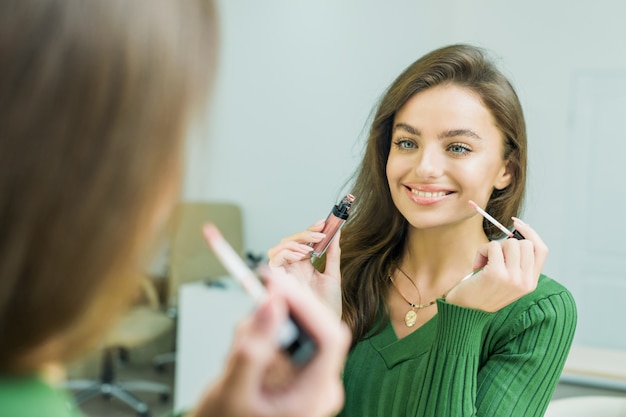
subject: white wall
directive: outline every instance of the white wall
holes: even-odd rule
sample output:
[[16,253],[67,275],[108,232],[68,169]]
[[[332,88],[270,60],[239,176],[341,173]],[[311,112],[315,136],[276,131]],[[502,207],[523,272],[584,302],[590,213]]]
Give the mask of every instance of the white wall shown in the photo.
[[190,150],[190,168],[186,188],[186,197],[233,200],[243,205],[246,225],[246,245],[251,251],[263,253],[283,236],[302,229],[327,215],[344,190],[342,186],[356,166],[362,147],[356,140],[362,136],[368,116],[378,96],[403,67],[426,50],[422,44],[418,9],[412,1],[398,2],[400,11],[384,2],[376,2],[363,6],[360,1],[234,1],[219,1],[223,36],[215,99],[207,129],[200,135],[211,142],[211,151],[206,150],[207,145],[196,140]]
[[[539,230],[552,251],[545,271],[573,289],[586,318],[595,318],[578,329],[578,340],[626,347],[626,335],[610,341],[590,330],[593,321],[605,318],[601,315],[593,316],[600,293],[586,299],[592,277],[577,274],[569,240],[577,224],[567,223],[568,194],[581,191],[569,179],[572,141],[573,85],[576,75],[586,71],[626,71],[626,27],[623,23],[626,7],[621,0],[600,0],[583,2],[532,0],[525,1],[465,0],[426,1],[408,0],[308,0],[220,0],[219,4],[222,37],[217,85],[212,107],[190,141],[184,198],[237,201],[244,209],[246,249],[262,254],[282,237],[325,217],[332,205],[346,190],[343,186],[359,160],[370,114],[381,92],[406,66],[427,51],[449,43],[466,42],[484,46],[501,57],[504,70],[514,82],[525,109],[529,134],[530,160],[528,204],[524,218]],[[626,290],[619,281],[625,274],[614,275],[608,286],[615,300],[623,300]],[[625,186],[614,181],[619,204],[625,205]],[[618,147],[599,152],[621,152]],[[625,254],[622,242],[617,254]],[[620,176],[617,166],[612,172]]]

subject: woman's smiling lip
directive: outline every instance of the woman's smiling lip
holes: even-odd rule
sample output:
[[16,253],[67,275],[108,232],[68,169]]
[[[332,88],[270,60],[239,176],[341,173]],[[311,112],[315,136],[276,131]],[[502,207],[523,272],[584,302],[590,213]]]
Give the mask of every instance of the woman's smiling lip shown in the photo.
[[411,186],[405,184],[404,187],[410,199],[416,203],[424,205],[434,204],[446,198],[454,192],[448,189],[444,189],[439,187],[429,186]]

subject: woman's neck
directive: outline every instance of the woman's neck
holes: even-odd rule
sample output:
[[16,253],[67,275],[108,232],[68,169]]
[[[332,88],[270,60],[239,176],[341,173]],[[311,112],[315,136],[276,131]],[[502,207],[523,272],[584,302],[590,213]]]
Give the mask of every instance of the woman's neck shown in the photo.
[[403,255],[400,264],[404,271],[423,287],[439,287],[443,284],[444,286],[466,275],[471,272],[478,248],[489,241],[481,228],[460,227],[443,229],[415,229],[410,227]]

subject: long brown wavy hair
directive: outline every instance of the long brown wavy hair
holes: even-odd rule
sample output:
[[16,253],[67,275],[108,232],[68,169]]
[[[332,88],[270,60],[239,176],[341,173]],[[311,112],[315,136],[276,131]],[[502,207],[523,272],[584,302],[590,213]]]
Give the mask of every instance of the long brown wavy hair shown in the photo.
[[[341,257],[343,318],[353,332],[353,345],[363,339],[373,327],[378,315],[383,318],[381,325],[389,319],[384,303],[389,286],[388,274],[392,266],[396,264],[403,252],[409,224],[393,204],[386,175],[386,163],[390,151],[392,128],[395,115],[412,96],[431,87],[444,84],[454,84],[473,91],[481,98],[483,104],[489,109],[505,139],[503,158],[509,161],[509,169],[512,175],[512,182],[507,188],[493,191],[486,209],[493,216],[505,225],[511,225],[511,216],[517,216],[523,204],[526,178],[527,143],[525,123],[521,105],[512,85],[482,49],[474,46],[458,44],[444,47],[431,52],[419,59],[402,72],[386,91],[378,105],[371,127],[363,159],[355,174],[352,192],[356,197],[351,217],[343,228],[341,240],[342,253]],[[485,233],[491,239],[499,235],[499,230],[485,220],[482,225]]]
[[[0,231],[0,372],[33,371],[46,362],[70,360],[98,341],[139,286],[138,274],[155,233],[155,218],[167,208],[167,198],[175,199],[181,174],[183,140],[190,116],[205,105],[213,70],[217,34],[214,4],[200,0],[7,0],[0,3]],[[53,353],[40,354],[42,348],[53,342]]]

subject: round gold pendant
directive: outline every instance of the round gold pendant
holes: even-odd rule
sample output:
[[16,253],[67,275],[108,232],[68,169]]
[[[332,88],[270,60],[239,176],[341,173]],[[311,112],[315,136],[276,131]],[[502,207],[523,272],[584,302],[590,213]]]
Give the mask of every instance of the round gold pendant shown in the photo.
[[417,314],[414,310],[409,310],[406,314],[404,320],[407,327],[411,327],[415,325],[416,324]]

